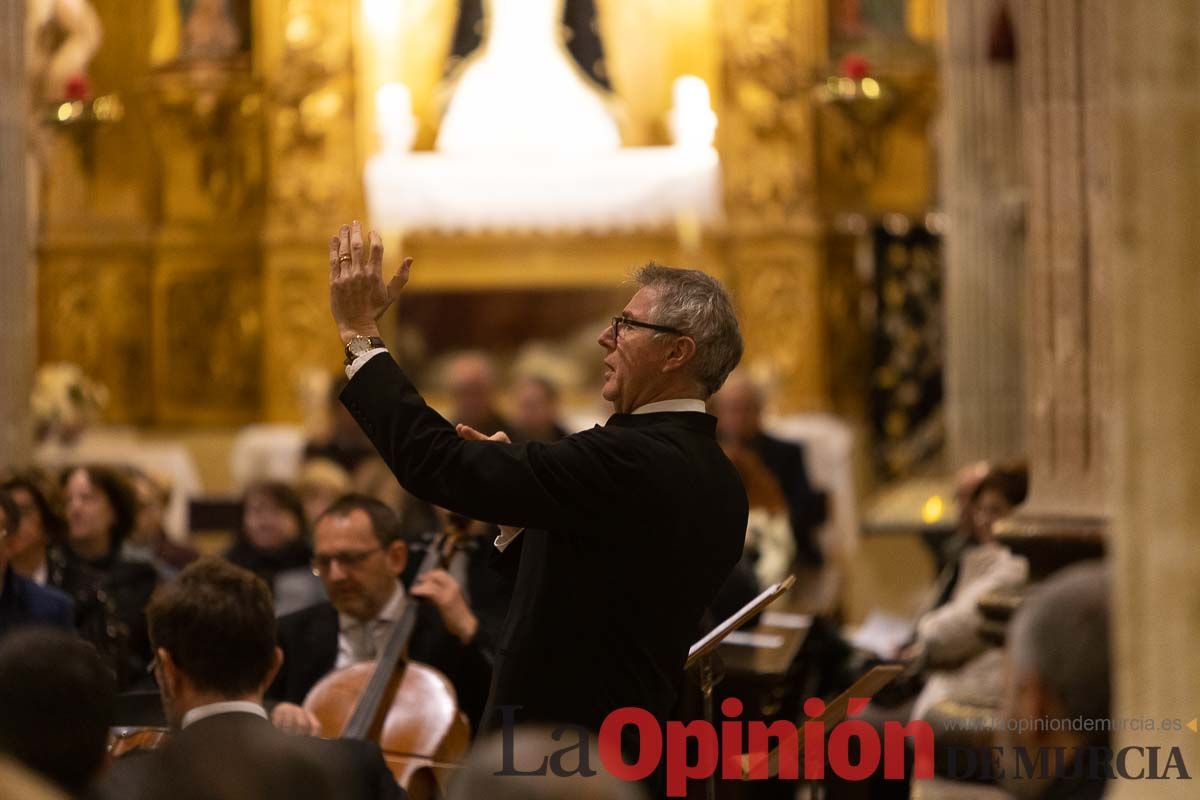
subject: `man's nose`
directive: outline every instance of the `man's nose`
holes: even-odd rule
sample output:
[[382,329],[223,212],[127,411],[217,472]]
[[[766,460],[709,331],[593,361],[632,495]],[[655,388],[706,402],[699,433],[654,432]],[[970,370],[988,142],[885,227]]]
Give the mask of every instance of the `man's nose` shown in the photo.
[[612,333],[612,328],[611,325],[605,327],[598,338],[598,344],[607,349],[615,349],[615,342]]
[[330,562],[327,574],[329,579],[334,582],[342,581],[346,576],[345,570],[341,563],[340,559],[333,559]]

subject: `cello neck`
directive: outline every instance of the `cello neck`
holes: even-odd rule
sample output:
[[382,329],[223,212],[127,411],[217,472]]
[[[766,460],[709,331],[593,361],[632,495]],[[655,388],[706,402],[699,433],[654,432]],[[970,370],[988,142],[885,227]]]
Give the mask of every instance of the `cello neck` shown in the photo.
[[[342,733],[343,738],[363,740],[372,740],[377,719],[393,675],[400,666],[415,627],[419,608],[418,603],[412,599],[406,604],[402,615],[392,628],[382,652],[377,658],[375,668]],[[416,577],[444,566],[447,550],[451,550],[457,538],[456,534],[438,533],[424,555]]]

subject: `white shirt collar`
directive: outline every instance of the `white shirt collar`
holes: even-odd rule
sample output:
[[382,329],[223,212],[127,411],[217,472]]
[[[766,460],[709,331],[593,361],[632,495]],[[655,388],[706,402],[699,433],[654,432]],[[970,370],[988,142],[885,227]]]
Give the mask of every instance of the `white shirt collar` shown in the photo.
[[704,401],[693,398],[682,398],[654,402],[643,405],[633,410],[632,414],[641,414],[665,412],[695,412],[706,413],[706,407]]
[[199,706],[186,712],[181,722],[181,730],[203,719],[220,714],[231,713],[249,713],[265,719],[269,718],[261,704],[248,701],[225,701]]
[[378,614],[371,620],[363,621],[346,614],[339,613],[339,630],[345,630],[357,627],[371,621],[391,623],[397,622],[402,616],[406,601],[405,593],[401,585],[397,582],[395,589]]

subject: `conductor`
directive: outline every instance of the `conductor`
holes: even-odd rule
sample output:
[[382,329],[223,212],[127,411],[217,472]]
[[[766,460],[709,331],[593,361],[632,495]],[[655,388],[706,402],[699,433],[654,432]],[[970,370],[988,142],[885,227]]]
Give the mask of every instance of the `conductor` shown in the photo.
[[748,501],[737,473],[716,442],[716,420],[704,406],[739,361],[743,346],[731,300],[719,282],[701,272],[649,263],[634,275],[639,290],[597,338],[604,351],[603,396],[615,409],[606,424],[550,443],[509,444],[501,433],[489,438],[461,424],[457,429],[429,407],[381,341],[376,321],[400,294],[410,275],[411,259],[405,259],[389,283],[382,276],[383,247],[378,235],[355,224],[342,226],[329,245],[331,309],[345,347],[349,383],[340,397],[400,482],[414,496],[469,517],[509,527],[495,541],[494,563],[513,580],[513,598],[499,639],[484,728],[508,721],[573,723],[597,731],[609,712],[636,705],[664,721],[682,684],[689,643],[698,635],[701,616],[742,554]]

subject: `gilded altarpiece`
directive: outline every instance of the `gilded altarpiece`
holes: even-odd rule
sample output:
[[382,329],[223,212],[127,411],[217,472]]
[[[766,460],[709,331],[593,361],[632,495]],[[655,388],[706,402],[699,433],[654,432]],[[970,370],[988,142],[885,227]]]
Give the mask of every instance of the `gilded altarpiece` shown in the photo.
[[824,264],[822,227],[817,208],[816,139],[812,87],[826,60],[824,4],[795,0],[751,0],[717,6],[721,57],[718,144],[722,159],[728,227],[727,251],[731,286],[737,298],[747,346],[745,363],[756,373],[771,380],[777,388],[781,406],[788,410],[822,409],[830,405],[822,305]]
[[268,197],[263,244],[263,413],[270,420],[298,420],[297,389],[303,369],[330,369],[340,363],[340,345],[329,321],[327,243],[337,221],[362,217],[361,160],[356,146],[354,57],[353,48],[357,4],[346,0],[282,0],[260,4],[259,29],[260,64],[266,78],[267,151],[269,166]]
[[[306,369],[335,370],[341,352],[328,320],[326,238],[337,221],[363,217],[362,166],[372,141],[360,42],[364,35],[363,5],[355,0],[268,0],[237,4],[243,44],[221,58],[186,58],[178,3],[130,4],[98,0],[106,38],[94,65],[94,91],[119,94],[126,116],[86,137],[50,126],[40,249],[40,360],[74,360],[111,389],[110,422],[232,426],[255,420],[298,420],[297,385]],[[829,72],[826,3],[798,0],[656,2],[645,20],[634,2],[598,2],[616,94],[625,101],[627,144],[662,143],[671,79],[682,73],[708,77],[718,112],[727,222],[716,230],[673,229],[614,236],[520,234],[444,237],[414,232],[402,245],[424,265],[412,291],[485,291],[507,287],[605,287],[617,284],[629,268],[650,258],[707,269],[727,279],[742,308],[750,367],[774,381],[782,410],[841,408],[839,360],[828,355],[831,307],[853,314],[853,287],[830,274],[830,242],[821,204],[820,127],[813,89]],[[424,82],[414,86],[426,140],[437,76],[433,45],[420,64]],[[448,6],[440,0],[422,5],[430,19],[443,20]],[[646,42],[670,38],[665,55],[653,56]]]

